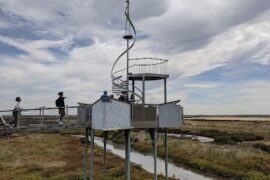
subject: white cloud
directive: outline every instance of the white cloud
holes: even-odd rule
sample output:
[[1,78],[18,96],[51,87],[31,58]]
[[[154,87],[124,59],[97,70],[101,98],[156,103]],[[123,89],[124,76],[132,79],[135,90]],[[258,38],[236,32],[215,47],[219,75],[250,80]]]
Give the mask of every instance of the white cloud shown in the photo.
[[[123,1],[114,0],[100,1],[90,1],[80,0],[76,1],[50,0],[45,1],[25,0],[18,1],[12,0],[6,1],[0,0],[3,17],[13,17],[11,22],[0,17],[0,27],[22,27],[27,23],[30,32],[38,30],[42,35],[48,35],[35,40],[19,38],[0,33],[0,42],[16,48],[26,53],[15,56],[0,53],[0,73],[1,84],[0,95],[0,109],[13,106],[14,97],[18,95],[23,96],[23,102],[25,106],[53,105],[57,92],[63,89],[68,97],[67,102],[74,105],[77,101],[93,102],[104,89],[111,90],[110,71],[115,58],[125,49],[125,41],[121,39],[125,22],[123,14],[125,5]],[[256,113],[251,107],[256,105],[261,108],[258,113],[268,112],[265,106],[269,105],[270,99],[267,93],[269,88],[268,84],[264,85],[265,81],[252,81],[253,85],[249,87],[241,82],[232,86],[235,90],[235,99],[231,99],[230,104],[206,105],[189,101],[189,94],[196,89],[208,91],[224,87],[222,83],[216,81],[195,83],[186,77],[191,78],[196,75],[230,64],[253,63],[269,66],[270,62],[270,24],[268,19],[270,14],[268,1],[264,0],[259,2],[255,0],[238,0],[233,2],[217,0],[200,1],[172,0],[152,0],[146,1],[140,0],[131,2],[131,15],[139,33],[144,35],[131,52],[131,57],[153,56],[170,60],[168,68],[171,78],[168,84],[169,100],[182,99],[188,113],[225,113],[229,110],[235,113],[249,112]],[[158,83],[148,87],[147,99],[151,102],[163,102],[163,87]],[[86,46],[73,46],[77,39],[91,39],[92,43]],[[212,94],[212,98],[217,99],[224,97],[229,97],[231,91],[225,92]],[[48,49],[57,48],[64,51],[65,56],[61,58],[57,56]],[[247,105],[245,100],[248,100],[250,105]]]
[[29,55],[21,55],[20,58],[25,61],[26,60],[30,60],[44,62],[51,62],[56,61],[55,57],[48,51],[48,48],[58,47],[65,46],[66,40],[53,41],[49,40],[40,40],[32,41],[21,39],[17,39],[6,37],[0,35],[0,42],[4,43],[23,51]]
[[188,88],[213,88],[219,86],[216,84],[209,84],[203,83],[205,84],[201,84],[195,83],[197,84],[193,83],[187,84],[189,83],[185,84],[184,83],[183,87]]

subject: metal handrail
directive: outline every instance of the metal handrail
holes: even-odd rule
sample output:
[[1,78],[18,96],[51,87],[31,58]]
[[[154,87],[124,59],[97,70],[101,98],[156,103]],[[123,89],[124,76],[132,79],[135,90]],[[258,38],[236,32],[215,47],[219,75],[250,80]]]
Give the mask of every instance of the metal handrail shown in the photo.
[[[154,58],[146,57],[144,58],[133,58],[128,60],[134,61],[143,60],[150,59],[156,61],[160,61],[162,62],[155,63],[145,64],[147,63],[138,64],[134,64],[128,67],[130,68],[134,67],[147,66],[153,66],[167,63],[169,61],[165,59]],[[114,75],[118,73],[126,70],[128,68],[124,68],[122,69],[121,69],[117,71],[116,71],[112,74]]]
[[131,58],[128,60],[132,60],[130,61],[135,60],[148,59],[154,60],[158,60],[166,62],[169,60],[165,59],[157,58],[149,57],[145,57],[141,58]]
[[[42,108],[44,107],[36,108],[31,108],[25,109],[25,108],[18,110],[21,111],[28,111],[39,110],[43,108],[44,110],[57,109],[61,108],[59,109],[64,108],[62,109],[69,108],[77,108],[80,106],[66,106],[64,107],[46,107]],[[0,110],[0,112],[13,112],[14,109],[10,110]]]
[[[82,108],[86,108],[82,106],[70,106],[60,107],[60,109],[65,109],[65,119],[64,117],[61,124],[59,118],[60,115],[58,111],[59,107],[47,107],[43,106],[43,107],[36,108],[20,109],[20,112],[26,112],[24,113],[19,115],[17,121],[17,125],[15,129],[35,127],[41,128],[45,127],[56,127],[63,125],[67,127],[71,125],[82,125],[80,124],[88,123],[88,118],[86,122],[86,120],[81,120],[82,114],[79,114],[79,109]],[[6,127],[11,127],[9,128],[13,129],[13,127],[8,121],[11,120],[12,115],[14,117],[13,112],[10,116],[10,112],[12,112],[15,110],[3,110],[0,112],[3,112],[3,117],[1,113],[0,116],[0,122],[2,122],[4,129],[4,131],[7,135],[7,131]],[[78,112],[72,110],[71,112],[68,111],[72,109],[78,110],[76,111]],[[7,116],[7,121],[3,118]],[[55,125],[59,123],[59,125],[57,126]],[[89,114],[90,116],[90,111]]]

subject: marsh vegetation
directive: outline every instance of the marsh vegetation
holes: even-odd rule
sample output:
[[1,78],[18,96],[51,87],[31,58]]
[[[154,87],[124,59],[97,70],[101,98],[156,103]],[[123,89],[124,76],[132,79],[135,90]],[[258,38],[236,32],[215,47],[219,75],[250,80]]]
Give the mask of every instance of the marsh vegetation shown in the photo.
[[[224,121],[190,119],[186,121],[181,129],[175,129],[168,131],[172,133],[200,135],[202,136],[211,137],[214,139],[214,143],[203,143],[189,139],[186,139],[170,137],[168,139],[169,152],[168,156],[175,164],[197,172],[217,178],[250,179],[270,179],[270,156],[269,152],[270,132],[270,121],[232,121],[234,120]],[[144,131],[133,131],[132,136],[132,147],[142,153],[152,153],[152,147],[149,133]],[[122,132],[109,133],[109,138],[116,143],[124,143]],[[160,134],[158,144],[158,157],[164,157],[164,152],[162,136]],[[99,132],[96,134],[102,136],[102,133]]]
[[[70,135],[67,131],[60,134],[56,133],[36,134],[15,134],[10,137],[10,141],[4,138],[0,138],[0,179],[9,180],[9,179],[38,180],[48,179],[55,180],[75,180],[83,179],[84,144],[81,143],[79,139],[70,136]],[[119,157],[109,153],[107,155],[107,179],[124,179],[124,160]],[[94,175],[95,179],[103,179],[103,151],[97,147],[95,148]],[[132,179],[152,179],[152,174],[146,171],[139,166],[133,164],[131,175]],[[76,133],[83,133],[80,131]],[[159,179],[163,179],[161,176]]]

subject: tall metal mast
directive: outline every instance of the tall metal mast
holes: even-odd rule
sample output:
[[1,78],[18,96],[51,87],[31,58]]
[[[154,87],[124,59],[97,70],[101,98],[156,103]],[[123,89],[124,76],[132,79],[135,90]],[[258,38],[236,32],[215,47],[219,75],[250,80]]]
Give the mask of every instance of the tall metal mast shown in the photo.
[[127,47],[126,51],[127,55],[127,61],[126,74],[127,72],[126,76],[127,90],[126,89],[127,97],[129,97],[129,76],[128,78],[129,74],[129,48],[130,50],[129,44],[129,40],[132,39],[133,39],[133,37],[130,32],[130,24],[129,20],[130,22],[129,9],[129,0],[126,0],[127,5],[126,8],[126,35],[122,37],[125,39],[126,39],[127,43]]
[[[127,47],[126,51],[127,55],[127,61],[126,66],[127,64],[126,71],[126,91],[126,95],[128,100],[129,98],[129,48],[130,50],[129,44],[129,40],[133,38],[131,34],[130,33],[130,25],[129,8],[129,0],[126,0],[126,2],[127,4],[125,13],[126,17],[126,33],[124,37],[123,38],[127,40]],[[125,143],[125,168],[126,166],[125,174],[125,178],[126,180],[130,180],[130,131],[131,130],[127,129],[125,131],[124,129]]]

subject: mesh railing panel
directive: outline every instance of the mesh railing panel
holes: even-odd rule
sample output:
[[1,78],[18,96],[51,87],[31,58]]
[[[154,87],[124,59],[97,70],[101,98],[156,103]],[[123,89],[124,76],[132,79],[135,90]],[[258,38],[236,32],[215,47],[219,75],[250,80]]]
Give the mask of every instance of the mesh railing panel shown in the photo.
[[182,109],[180,105],[177,105],[173,103],[168,103],[170,104],[164,104],[160,106],[158,111],[159,113],[159,127],[164,128],[179,128],[182,124]]
[[113,99],[111,102],[102,103],[100,100],[94,104],[92,108],[93,112],[92,117],[93,128],[96,129],[106,130],[107,129],[127,129],[131,128],[130,125],[130,105]]

